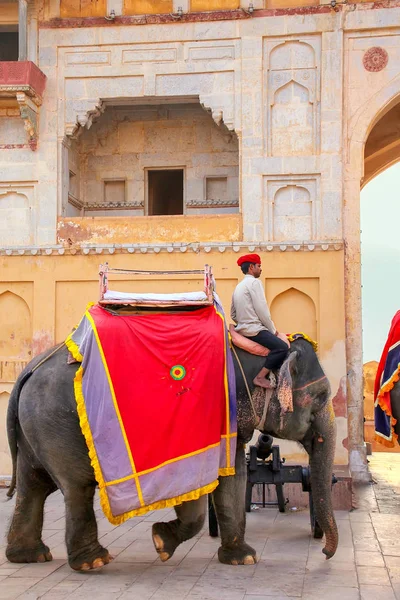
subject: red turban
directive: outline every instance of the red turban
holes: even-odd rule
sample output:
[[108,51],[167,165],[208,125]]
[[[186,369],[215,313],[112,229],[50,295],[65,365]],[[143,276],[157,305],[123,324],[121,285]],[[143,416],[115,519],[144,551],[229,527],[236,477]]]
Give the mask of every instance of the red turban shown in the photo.
[[241,256],[237,261],[238,266],[240,267],[243,263],[247,262],[255,264],[261,264],[261,260],[259,255],[257,254],[246,254],[248,255]]

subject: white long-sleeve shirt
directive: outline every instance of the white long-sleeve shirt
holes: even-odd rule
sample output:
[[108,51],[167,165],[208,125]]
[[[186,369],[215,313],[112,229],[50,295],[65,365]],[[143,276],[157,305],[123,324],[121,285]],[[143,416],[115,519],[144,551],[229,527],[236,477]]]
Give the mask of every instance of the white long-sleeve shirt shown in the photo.
[[247,273],[244,278],[236,287],[232,296],[231,317],[236,324],[235,330],[245,336],[250,337],[257,335],[262,330],[267,330],[274,334],[276,333],[276,328],[271,318],[270,311],[265,296],[261,281]]

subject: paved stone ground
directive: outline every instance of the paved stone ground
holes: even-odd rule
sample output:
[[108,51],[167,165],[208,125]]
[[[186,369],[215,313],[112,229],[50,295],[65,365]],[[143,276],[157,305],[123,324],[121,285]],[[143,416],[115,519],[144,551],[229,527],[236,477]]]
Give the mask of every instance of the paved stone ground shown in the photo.
[[[82,574],[73,572],[66,563],[66,552],[64,544],[64,510],[61,493],[53,494],[46,503],[44,538],[53,553],[54,561],[44,564],[20,565],[8,563],[4,557],[4,544],[0,548],[0,599],[42,599],[57,600],[67,598],[90,600],[281,600],[286,597],[307,600],[400,600],[400,517],[400,456],[391,454],[375,454],[369,461],[375,484],[356,489],[359,508],[351,512],[337,512],[341,544],[335,557],[327,562],[321,552],[322,541],[311,539],[308,511],[290,511],[282,515],[274,508],[259,509],[248,515],[247,541],[256,548],[259,558],[258,565],[235,567],[221,565],[216,558],[218,539],[210,538],[206,528],[194,539],[183,544],[169,562],[163,563],[158,559],[151,541],[151,525],[154,520],[173,518],[173,511],[158,511],[141,518],[133,519],[116,528],[106,521],[97,502],[96,509],[101,540],[116,558],[113,562],[99,571]],[[0,490],[0,531],[2,543],[14,502],[5,500],[5,490]]]

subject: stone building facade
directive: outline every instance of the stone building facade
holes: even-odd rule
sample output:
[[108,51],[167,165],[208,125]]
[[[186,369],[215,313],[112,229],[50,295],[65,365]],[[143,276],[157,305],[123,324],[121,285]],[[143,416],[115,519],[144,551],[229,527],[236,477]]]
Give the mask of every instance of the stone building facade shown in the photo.
[[[308,0],[96,0],[1,0],[0,5],[0,407],[2,423],[12,383],[31,356],[64,338],[80,317],[88,301],[96,300],[98,264],[107,260],[112,267],[179,270],[213,264],[219,294],[228,310],[233,289],[241,275],[235,263],[239,252],[256,251],[262,255],[264,288],[277,326],[284,331],[303,330],[319,341],[321,361],[331,381],[338,430],[336,462],[358,479],[368,477],[363,435],[362,358],[359,210],[360,186],[400,158],[400,0],[366,3]],[[120,290],[175,291],[200,289],[202,283],[194,275],[120,280]],[[0,474],[7,474],[10,468],[4,426],[0,434]],[[286,444],[283,453],[294,460],[304,460],[297,447]]]

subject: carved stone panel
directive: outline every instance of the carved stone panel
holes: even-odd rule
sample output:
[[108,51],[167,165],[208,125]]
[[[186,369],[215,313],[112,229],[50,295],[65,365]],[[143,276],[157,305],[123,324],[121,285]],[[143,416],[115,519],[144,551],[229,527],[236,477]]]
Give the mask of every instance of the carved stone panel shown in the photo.
[[0,187],[0,247],[28,245],[35,243],[35,230],[34,217],[35,213],[34,198],[34,187],[17,185],[11,186],[5,185]]
[[267,142],[267,153],[271,156],[296,156],[317,154],[319,149],[320,97],[320,37],[315,36],[308,38],[279,40],[267,42],[264,49],[265,77],[264,87],[265,101],[265,138]]
[[265,177],[264,192],[264,230],[270,241],[300,241],[304,242],[319,239],[319,223],[318,178],[310,178],[306,176],[274,178]]

